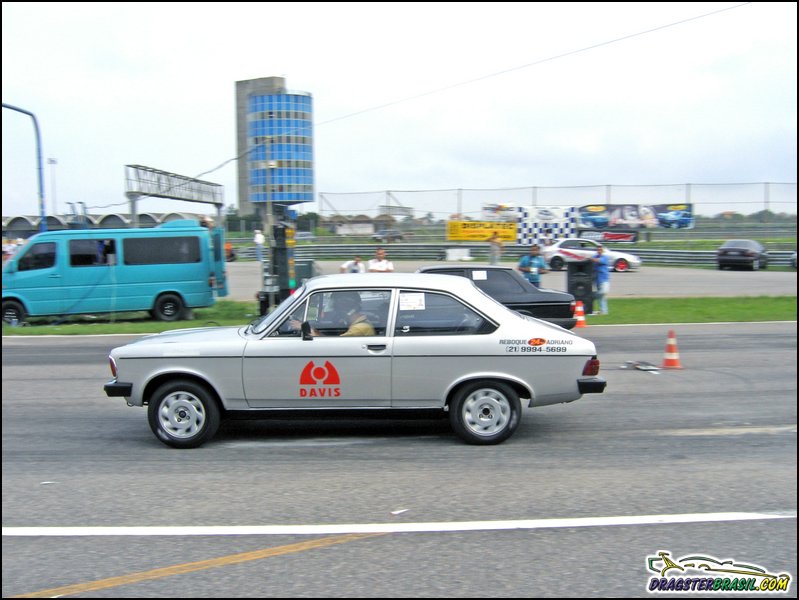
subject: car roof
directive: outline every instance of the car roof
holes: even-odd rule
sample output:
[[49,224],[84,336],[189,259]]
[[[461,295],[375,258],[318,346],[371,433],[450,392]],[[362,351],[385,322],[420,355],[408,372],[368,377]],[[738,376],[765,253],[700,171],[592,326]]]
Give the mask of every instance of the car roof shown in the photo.
[[508,270],[513,271],[516,267],[498,265],[476,264],[450,263],[443,263],[445,264],[430,265],[421,267],[416,271],[426,273],[441,270],[452,270],[456,269],[471,270]]
[[333,287],[340,288],[384,287],[417,288],[440,291],[452,291],[457,295],[473,293],[476,288],[471,280],[460,277],[456,278],[451,275],[425,274],[415,273],[344,273],[318,276],[308,280],[305,286],[310,290]]

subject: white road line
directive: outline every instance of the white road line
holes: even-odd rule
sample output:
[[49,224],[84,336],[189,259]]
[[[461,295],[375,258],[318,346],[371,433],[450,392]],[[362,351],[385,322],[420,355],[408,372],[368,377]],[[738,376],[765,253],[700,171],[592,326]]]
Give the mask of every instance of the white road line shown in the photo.
[[571,518],[495,521],[353,524],[249,526],[169,526],[117,527],[2,527],[2,537],[54,537],[125,536],[206,536],[229,535],[322,535],[360,533],[412,533],[517,530],[635,525],[696,523],[784,519],[796,519],[797,513],[793,511],[758,513],[735,512]]

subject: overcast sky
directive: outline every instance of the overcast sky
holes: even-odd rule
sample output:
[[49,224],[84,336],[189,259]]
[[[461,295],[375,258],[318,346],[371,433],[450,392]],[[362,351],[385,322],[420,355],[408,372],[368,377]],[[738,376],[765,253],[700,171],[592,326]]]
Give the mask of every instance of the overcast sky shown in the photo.
[[[67,211],[67,202],[84,202],[91,213],[126,212],[124,165],[137,164],[224,184],[226,205],[236,204],[235,81],[271,76],[285,76],[288,89],[311,93],[314,97],[316,192],[330,194],[339,211],[348,213],[346,192],[692,183],[797,182],[796,2],[540,3],[68,3],[2,2],[3,102],[35,113],[40,127],[47,213]],[[3,108],[2,215],[39,214],[35,137],[31,117]],[[771,192],[771,208],[777,212],[795,212],[796,185]],[[154,199],[143,201],[140,210],[162,212],[187,206]],[[743,213],[763,207],[756,203],[731,207]]]

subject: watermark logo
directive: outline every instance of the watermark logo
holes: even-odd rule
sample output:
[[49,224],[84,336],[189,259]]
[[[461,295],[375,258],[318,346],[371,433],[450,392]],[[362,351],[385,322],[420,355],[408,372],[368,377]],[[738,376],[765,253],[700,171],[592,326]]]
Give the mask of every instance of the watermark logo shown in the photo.
[[730,559],[722,560],[706,555],[688,555],[678,559],[672,557],[670,552],[661,550],[655,556],[648,556],[646,562],[647,570],[657,575],[650,576],[646,591],[653,593],[682,592],[702,591],[707,592],[777,592],[788,593],[792,576],[786,573],[776,574],[770,573],[764,568],[758,565],[740,562]]

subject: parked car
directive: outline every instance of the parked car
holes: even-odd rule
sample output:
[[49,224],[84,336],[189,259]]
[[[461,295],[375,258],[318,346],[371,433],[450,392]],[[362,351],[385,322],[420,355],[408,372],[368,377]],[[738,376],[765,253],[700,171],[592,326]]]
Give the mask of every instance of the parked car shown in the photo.
[[[545,260],[553,271],[561,270],[567,262],[582,261],[593,257],[601,243],[592,240],[581,238],[566,238],[557,241],[552,245],[543,247],[542,252]],[[632,254],[615,250],[611,250],[604,246],[604,254],[607,255],[612,269],[617,272],[636,270],[641,266],[642,262],[640,258]]]
[[[308,280],[273,311],[245,326],[175,330],[141,338],[111,351],[109,359],[113,379],[103,386],[108,397],[123,397],[129,406],[147,406],[148,423],[159,441],[176,448],[196,448],[213,437],[222,419],[233,414],[276,412],[283,418],[320,411],[326,419],[338,413],[373,416],[379,408],[393,415],[446,414],[455,433],[469,444],[498,444],[513,435],[525,409],[573,401],[588,393],[602,393],[607,384],[600,374],[595,344],[569,331],[507,309],[464,277],[411,273],[326,275]],[[342,318],[363,328],[364,315],[373,326],[373,334],[339,335],[348,329]]]
[[455,275],[468,278],[480,289],[504,305],[525,315],[541,319],[571,330],[577,324],[573,314],[574,295],[568,293],[534,286],[520,273],[513,267],[474,265],[435,265],[421,268],[416,272]]
[[371,238],[374,241],[385,243],[389,243],[395,241],[402,241],[404,238],[403,234],[399,231],[395,229],[382,229],[372,235]]
[[657,217],[659,225],[669,228],[687,228],[691,226],[693,219],[691,212],[684,210],[675,210],[663,213],[657,213]]
[[790,261],[791,267],[792,265],[794,269],[797,269],[797,252],[798,251],[794,250],[791,255],[790,257]]
[[769,256],[767,249],[760,242],[753,240],[727,240],[718,248],[716,259],[718,269],[723,269],[727,267],[745,267],[752,270],[767,269]]

